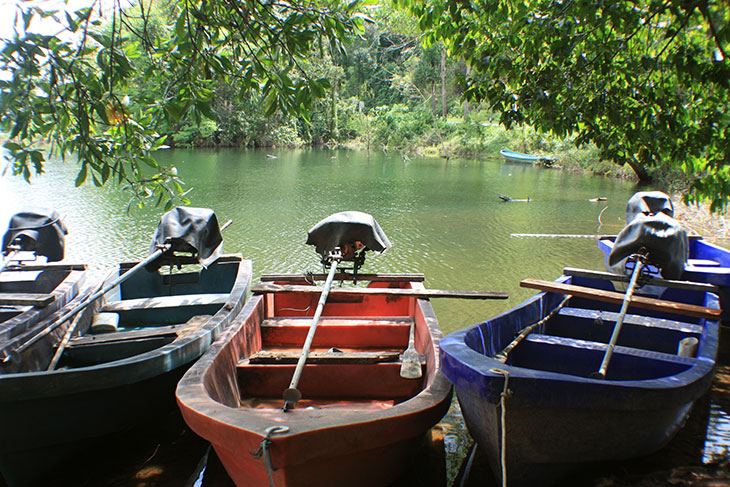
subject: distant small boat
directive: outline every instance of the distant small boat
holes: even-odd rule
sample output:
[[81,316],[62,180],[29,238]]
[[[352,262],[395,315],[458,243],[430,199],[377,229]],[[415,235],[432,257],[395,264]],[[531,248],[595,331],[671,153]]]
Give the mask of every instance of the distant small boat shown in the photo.
[[513,163],[522,163],[535,164],[552,165],[553,159],[537,156],[525,154],[518,152],[507,150],[500,150],[500,154],[504,157],[506,162]]
[[[634,296],[655,309],[630,305],[613,356],[613,362],[604,379],[595,377],[619,314],[621,294],[609,281],[566,275],[553,282],[525,280],[523,286],[547,289],[512,309],[486,321],[447,335],[440,343],[442,370],[454,386],[468,429],[488,458],[493,472],[510,486],[547,486],[574,469],[592,462],[620,460],[651,454],[665,445],[681,428],[694,403],[710,387],[718,345],[718,300],[714,294],[684,289],[660,288],[657,300]],[[691,310],[704,313],[702,318],[677,314]]]

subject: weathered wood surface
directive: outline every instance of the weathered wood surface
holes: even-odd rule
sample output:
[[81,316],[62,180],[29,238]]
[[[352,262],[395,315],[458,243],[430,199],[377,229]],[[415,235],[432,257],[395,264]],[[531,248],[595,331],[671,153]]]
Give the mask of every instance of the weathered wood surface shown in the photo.
[[47,264],[10,264],[7,268],[3,269],[3,272],[21,271],[43,271],[47,270],[58,271],[86,271],[86,266],[82,264],[69,264],[49,263]]
[[0,305],[15,306],[28,306],[43,307],[47,306],[54,301],[55,297],[49,294],[27,293],[0,293]]
[[[311,364],[339,363],[362,364],[398,361],[400,354],[398,351],[350,352],[328,352],[312,352],[308,355],[306,363]],[[262,350],[249,357],[249,363],[256,364],[296,364],[301,353],[297,351],[276,351]]]
[[[355,276],[358,281],[381,282],[400,282],[404,281],[411,282],[423,282],[425,278],[424,274],[401,273],[358,274],[357,276],[347,273],[342,272],[335,274],[334,281],[352,280]],[[263,282],[281,281],[294,282],[301,282],[324,281],[328,275],[321,273],[315,274],[263,274],[260,279]]]
[[69,343],[68,348],[83,346],[87,345],[100,344],[148,338],[166,336],[181,336],[190,332],[205,324],[212,317],[209,315],[200,315],[192,318],[183,324],[145,328],[135,330],[121,331],[92,335],[90,334],[78,337],[72,338]]
[[[687,281],[669,280],[658,278],[643,278],[639,277],[638,285],[653,285],[687,290],[718,293],[719,289],[716,285]],[[630,276],[615,274],[608,272],[565,267],[562,272],[566,275],[624,282],[630,282]]]
[[[623,293],[567,284],[529,278],[521,281],[519,286],[569,295],[622,305],[625,297]],[[689,316],[714,320],[718,320],[723,310],[709,308],[701,306],[674,302],[635,295],[631,297],[630,304],[641,308],[674,313]]]
[[[329,296],[375,296],[379,295],[388,296],[397,296],[421,298],[450,298],[473,299],[507,299],[508,295],[502,292],[425,289],[381,288],[349,288],[339,287],[329,290]],[[252,287],[253,294],[272,293],[301,293],[322,294],[322,287],[301,285],[280,285],[268,283],[260,283]]]
[[118,301],[114,301],[104,304],[101,309],[102,312],[121,312],[133,310],[156,308],[166,308],[199,305],[225,304],[229,298],[229,294],[224,293],[220,294],[198,294],[167,296],[163,296],[148,298],[141,298]]

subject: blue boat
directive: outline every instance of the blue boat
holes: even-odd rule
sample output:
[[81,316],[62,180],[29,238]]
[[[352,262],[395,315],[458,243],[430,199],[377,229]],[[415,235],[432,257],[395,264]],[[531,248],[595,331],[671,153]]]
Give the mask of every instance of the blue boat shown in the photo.
[[[443,374],[453,383],[469,432],[486,454],[496,478],[506,480],[506,485],[549,485],[575,470],[597,462],[627,459],[647,455],[664,447],[682,426],[696,400],[702,396],[711,384],[718,345],[718,299],[714,294],[700,291],[652,286],[653,298],[642,295],[638,289],[629,306],[605,377],[596,377],[619,314],[621,294],[610,280],[565,275],[554,281],[523,280],[521,285],[544,290],[514,308],[484,322],[445,336],[440,347]],[[687,312],[701,317],[688,317]]]
[[[730,321],[730,250],[724,248],[706,241],[700,238],[689,238],[689,257],[684,267],[683,280],[712,284],[719,287],[718,291],[723,311],[723,321]],[[606,237],[598,240],[598,247],[604,254],[607,266],[609,257],[615,242],[615,237]]]
[[500,154],[504,157],[506,162],[511,163],[522,163],[535,164],[552,165],[553,160],[549,158],[525,154],[518,152],[502,149],[504,150],[500,150]]

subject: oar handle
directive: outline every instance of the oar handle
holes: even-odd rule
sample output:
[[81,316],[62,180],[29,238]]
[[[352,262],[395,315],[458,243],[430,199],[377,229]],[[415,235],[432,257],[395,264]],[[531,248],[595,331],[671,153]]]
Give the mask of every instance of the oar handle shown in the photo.
[[293,407],[301,398],[301,393],[297,388],[298,383],[309,353],[320,317],[322,312],[337,269],[337,266],[342,257],[336,249],[331,266],[314,315],[301,353],[299,358],[290,384],[288,389],[284,391],[283,396],[285,402],[283,410],[287,411]]

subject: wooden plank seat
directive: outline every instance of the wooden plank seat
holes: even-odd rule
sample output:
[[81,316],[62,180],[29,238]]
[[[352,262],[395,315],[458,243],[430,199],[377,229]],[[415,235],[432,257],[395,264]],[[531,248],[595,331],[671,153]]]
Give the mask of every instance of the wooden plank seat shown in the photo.
[[[604,343],[534,333],[526,337],[521,347],[517,347],[510,355],[512,365],[539,370],[543,370],[582,377],[588,377],[596,370],[607,347]],[[616,346],[609,370],[608,380],[639,380],[676,375],[693,366],[698,359],[648,350],[622,346]],[[580,361],[575,359],[581,357]]]
[[[309,364],[361,364],[399,361],[401,351],[369,351],[337,352],[331,351],[319,352],[313,351],[308,354],[306,363]],[[255,364],[296,364],[302,351],[280,351],[262,350],[251,355],[248,360],[248,363]]]
[[[412,318],[368,318],[348,319],[333,317],[323,317],[318,324],[317,331],[312,346],[328,348],[334,346],[340,348],[403,348],[407,345]],[[263,347],[282,346],[301,347],[304,343],[311,324],[311,317],[269,318],[260,324]]]
[[[306,399],[327,398],[340,400],[358,398],[380,399],[384,398],[404,400],[420,392],[424,378],[414,379],[407,379],[400,377],[400,362],[388,362],[365,364],[337,363],[329,364],[306,364],[297,387]],[[281,398],[283,390],[288,389],[296,364],[252,364],[247,359],[236,366],[241,398]]]
[[168,325],[185,322],[192,316],[207,314],[212,315],[219,311],[226,303],[230,295],[226,293],[218,294],[212,293],[210,294],[199,294],[164,296],[151,298],[140,298],[109,302],[103,305],[100,312],[114,312],[119,314],[119,324],[124,327],[155,326]]
[[0,293],[0,305],[11,306],[26,306],[45,307],[55,300],[54,296],[50,294],[26,293]]
[[[703,330],[701,326],[667,319],[630,314],[626,314],[623,323],[623,327],[618,338],[618,344],[627,347],[639,348],[663,353],[672,354],[676,353],[680,341],[685,338],[692,337],[700,338]],[[608,343],[620,313],[568,307],[562,309],[550,322],[547,332],[551,335],[567,338],[589,340],[601,343]]]
[[214,294],[199,294],[183,295],[163,296],[148,298],[140,298],[109,302],[104,304],[101,309],[101,312],[112,312],[121,313],[126,311],[137,310],[181,307],[190,306],[224,305],[227,301],[229,297],[229,293]]
[[95,335],[88,335],[72,338],[65,348],[62,361],[65,365],[76,366],[89,366],[134,356],[163,346],[187,335],[208,322],[210,315],[200,315],[192,318],[185,323],[169,326],[150,327],[142,329],[119,331]]
[[96,344],[100,345],[115,342],[169,336],[181,336],[189,333],[200,326],[204,324],[210,319],[210,315],[200,315],[192,318],[185,323],[166,326],[150,327],[140,329],[119,331],[94,335],[90,334],[72,338],[66,348],[70,348]]

